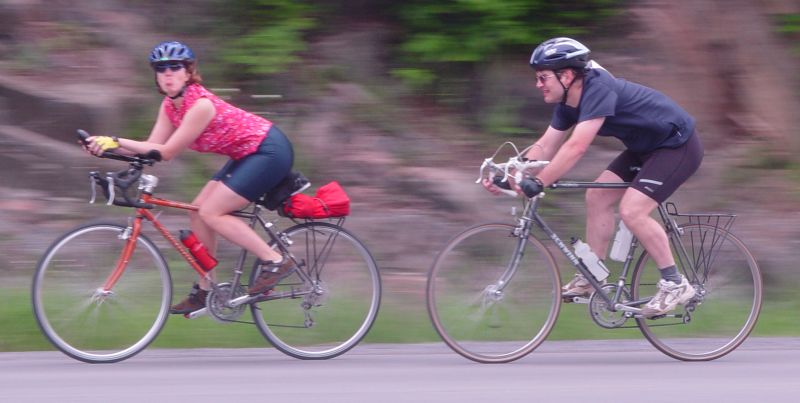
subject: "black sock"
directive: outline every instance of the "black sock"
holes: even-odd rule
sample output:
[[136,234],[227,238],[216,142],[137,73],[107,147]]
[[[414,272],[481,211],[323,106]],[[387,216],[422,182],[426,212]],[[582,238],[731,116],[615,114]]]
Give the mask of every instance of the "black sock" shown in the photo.
[[674,282],[675,284],[679,284],[682,282],[682,278],[678,271],[676,266],[673,265],[665,268],[660,269],[660,274],[663,280]]

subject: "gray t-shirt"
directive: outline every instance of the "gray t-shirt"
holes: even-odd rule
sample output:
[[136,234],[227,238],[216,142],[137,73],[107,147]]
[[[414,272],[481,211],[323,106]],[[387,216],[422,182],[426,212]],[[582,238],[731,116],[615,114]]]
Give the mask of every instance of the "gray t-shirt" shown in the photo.
[[552,128],[564,131],[583,121],[605,116],[605,120],[597,135],[617,137],[628,149],[635,152],[647,152],[660,148],[675,148],[685,143],[694,132],[695,126],[695,119],[668,97],[653,89],[615,77],[598,65],[594,64],[595,68],[590,69],[585,75],[582,95],[578,107],[574,108],[564,104],[559,104],[555,107],[551,123]]

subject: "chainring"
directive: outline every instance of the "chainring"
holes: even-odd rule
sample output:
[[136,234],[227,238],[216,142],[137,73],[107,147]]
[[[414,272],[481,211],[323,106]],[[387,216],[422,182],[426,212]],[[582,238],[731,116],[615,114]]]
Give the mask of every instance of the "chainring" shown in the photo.
[[225,323],[237,320],[243,313],[247,305],[243,304],[233,308],[226,306],[226,302],[232,299],[245,295],[246,291],[242,285],[239,285],[231,296],[232,287],[230,283],[220,283],[208,293],[206,303],[210,316],[215,320],[219,322]]
[[[613,300],[619,287],[615,284],[605,284],[600,290],[593,293],[589,300],[588,307],[590,316],[595,323],[604,328],[612,329],[621,327],[626,322],[628,318],[623,311],[618,311],[614,312],[609,309],[605,300],[598,295],[602,293]],[[626,303],[631,301],[631,296],[627,289],[623,288],[619,302]]]

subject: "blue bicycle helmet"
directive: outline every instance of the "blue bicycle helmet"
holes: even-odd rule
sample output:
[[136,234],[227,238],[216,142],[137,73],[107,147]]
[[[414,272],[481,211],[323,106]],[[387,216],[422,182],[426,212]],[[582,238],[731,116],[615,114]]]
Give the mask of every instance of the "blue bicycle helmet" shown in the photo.
[[155,46],[149,56],[149,61],[151,65],[161,62],[172,61],[176,61],[190,63],[195,62],[195,56],[191,49],[187,46],[180,42],[174,41],[165,41]]
[[556,37],[548,40],[542,43],[534,50],[530,59],[530,66],[537,70],[559,70],[565,68],[575,68],[582,69],[586,67],[589,61],[590,50],[585,46],[579,42],[573,39],[564,37]]

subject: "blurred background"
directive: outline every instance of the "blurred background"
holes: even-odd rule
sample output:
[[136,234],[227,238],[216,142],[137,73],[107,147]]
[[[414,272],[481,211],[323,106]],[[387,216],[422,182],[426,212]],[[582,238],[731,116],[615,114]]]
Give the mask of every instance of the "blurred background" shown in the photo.
[[[800,138],[797,134],[800,105],[800,3],[794,0],[584,1],[509,0],[478,1],[296,0],[0,0],[0,225],[0,336],[0,351],[49,348],[32,319],[28,291],[37,259],[57,236],[79,223],[96,219],[126,220],[128,209],[89,204],[88,170],[119,170],[121,165],[87,156],[75,143],[75,129],[145,139],[153,123],[160,101],[146,57],[152,46],[164,40],[181,40],[196,52],[205,85],[234,104],[272,119],[294,141],[298,167],[318,186],[337,179],[351,195],[353,216],[346,223],[369,247],[381,267],[385,290],[382,312],[367,342],[416,342],[437,340],[424,311],[425,272],[447,239],[466,226],[487,221],[507,221],[518,200],[492,197],[475,184],[479,163],[507,139],[527,147],[547,127],[552,107],[543,103],[527,61],[533,47],[552,36],[572,36],[591,48],[594,59],[616,75],[663,91],[696,117],[707,155],[700,170],[673,198],[681,211],[726,211],[740,214],[733,229],[752,249],[765,274],[767,301],[756,335],[800,335],[797,262],[800,255]],[[174,317],[155,346],[257,346],[265,343],[252,327]],[[163,196],[189,201],[225,159],[189,152],[154,169]],[[562,236],[583,236],[584,206],[582,193],[563,191],[546,198],[549,221]],[[582,307],[567,306],[552,338],[620,338],[616,332],[595,328]],[[615,139],[598,139],[568,179],[592,180],[623,149]],[[172,265],[175,301],[187,293],[194,276],[177,258]],[[186,216],[167,211],[161,218],[174,230],[189,227]],[[572,268],[561,260],[564,279],[572,276]],[[233,247],[222,244],[221,257]]]

